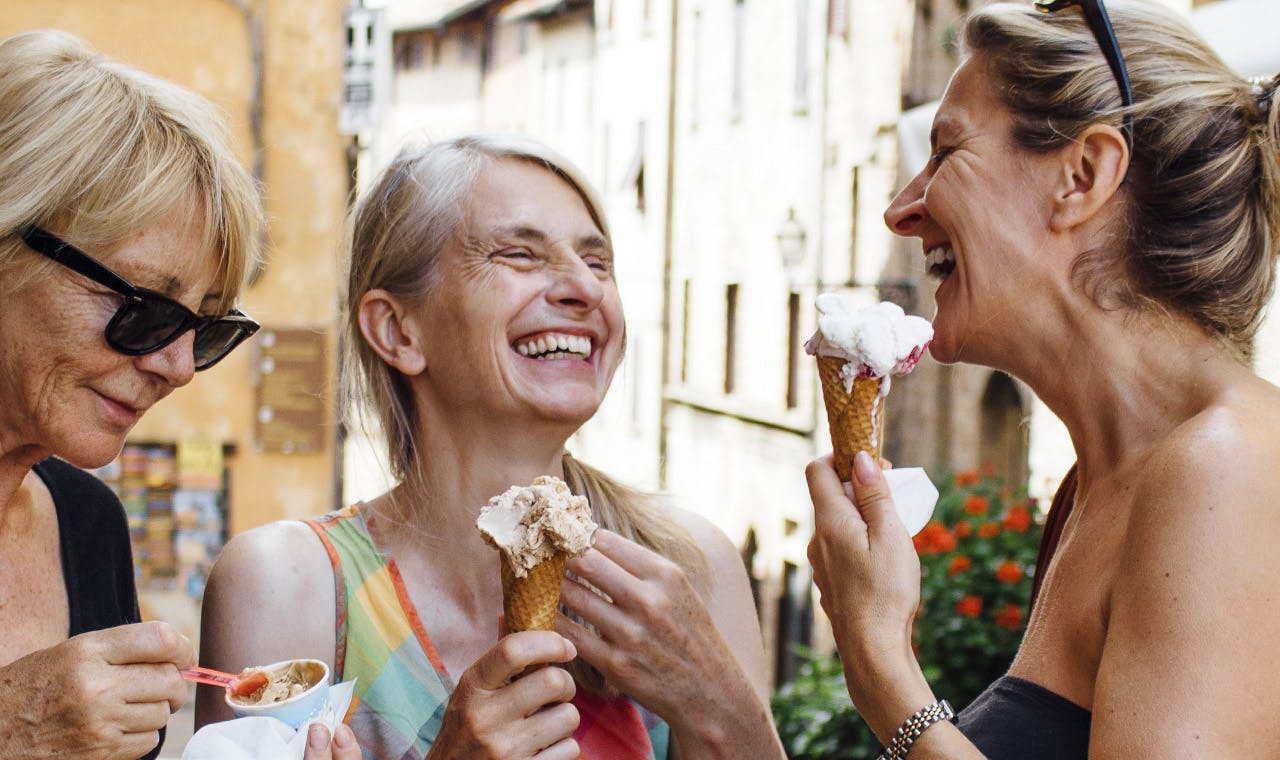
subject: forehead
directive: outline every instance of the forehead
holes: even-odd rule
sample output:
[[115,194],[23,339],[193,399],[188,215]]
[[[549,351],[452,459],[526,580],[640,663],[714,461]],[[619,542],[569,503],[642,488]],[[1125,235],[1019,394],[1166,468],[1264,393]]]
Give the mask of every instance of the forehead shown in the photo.
[[216,295],[220,270],[219,258],[211,241],[206,241],[202,224],[184,209],[171,211],[152,222],[141,225],[135,232],[101,255],[99,260],[135,285],[160,292],[178,300],[195,299],[202,302],[209,296]]
[[994,75],[991,68],[981,56],[969,56],[963,61],[952,77],[941,101],[934,122],[934,137],[946,136],[950,133],[992,129],[1003,131],[1009,123],[1010,114],[1007,108],[996,96]]
[[528,161],[505,159],[489,163],[481,170],[468,197],[466,219],[467,233],[473,235],[483,235],[516,223],[545,231],[554,238],[602,234],[591,217],[583,199],[569,183],[551,171]]

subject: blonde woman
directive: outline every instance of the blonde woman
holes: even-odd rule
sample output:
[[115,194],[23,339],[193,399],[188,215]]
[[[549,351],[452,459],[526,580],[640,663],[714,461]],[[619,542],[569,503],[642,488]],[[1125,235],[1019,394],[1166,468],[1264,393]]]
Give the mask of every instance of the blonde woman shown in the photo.
[[1069,428],[1078,459],[1050,513],[1027,632],[1009,671],[959,715],[958,726],[924,678],[909,646],[919,596],[919,565],[875,467],[862,453],[855,467],[855,505],[845,498],[828,459],[808,468],[817,524],[810,552],[824,607],[831,616],[854,703],[895,758],[1069,758],[1280,757],[1280,729],[1266,700],[1280,674],[1274,651],[1280,612],[1275,586],[1279,574],[1280,392],[1249,369],[1253,338],[1272,292],[1280,227],[1280,110],[1274,103],[1277,79],[1249,83],[1227,68],[1183,20],[1155,3],[1117,2],[1097,2],[988,6],[972,14],[959,35],[967,52],[935,116],[932,160],[895,199],[884,216],[893,231],[922,240],[921,257],[939,283],[932,355],[945,362],[964,361],[995,367],[1025,380]]
[[[314,521],[276,523],[232,540],[214,567],[206,596],[202,648],[205,663],[232,669],[289,657],[315,657],[329,662],[340,679],[357,681],[350,721],[367,758],[558,758],[782,757],[769,715],[762,645],[744,569],[732,545],[706,521],[629,489],[563,453],[566,440],[597,411],[623,354],[624,330],[609,229],[594,194],[571,165],[539,144],[513,137],[470,136],[404,152],[380,175],[355,212],[347,302],[348,375],[387,437],[389,458],[399,485],[378,498]],[[595,548],[568,568],[608,597],[566,580],[564,605],[590,627],[562,618],[558,632],[526,632],[500,637],[501,592],[497,552],[485,545],[474,525],[480,508],[495,494],[547,474],[561,477],[589,500],[602,529]],[[198,723],[226,717],[217,695],[203,694],[196,705]]]
[[[177,670],[195,664],[192,644],[165,623],[140,623],[126,520],[120,503],[104,485],[80,469],[102,466],[116,457],[135,422],[154,405],[252,335],[257,324],[234,309],[242,283],[258,252],[262,215],[257,185],[237,163],[223,136],[223,119],[203,98],[94,53],[70,34],[39,30],[0,40],[0,396],[0,758],[125,759],[156,756],[169,715],[186,701],[187,689]],[[308,759],[330,758],[327,734],[320,749]]]

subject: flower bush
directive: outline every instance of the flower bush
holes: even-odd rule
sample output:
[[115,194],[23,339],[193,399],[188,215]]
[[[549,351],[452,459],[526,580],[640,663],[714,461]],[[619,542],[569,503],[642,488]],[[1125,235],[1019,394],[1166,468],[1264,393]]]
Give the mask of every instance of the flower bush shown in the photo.
[[[1035,503],[1013,494],[999,479],[973,470],[955,473],[939,485],[940,496],[933,520],[913,539],[922,567],[921,600],[914,631],[914,646],[925,674],[936,693],[961,709],[1008,668],[1024,631],[1036,556],[1042,532]],[[882,748],[853,708],[847,694],[838,656],[818,657],[807,655],[797,678],[779,688],[772,701],[775,720],[789,757],[799,760],[857,760],[876,757]]]

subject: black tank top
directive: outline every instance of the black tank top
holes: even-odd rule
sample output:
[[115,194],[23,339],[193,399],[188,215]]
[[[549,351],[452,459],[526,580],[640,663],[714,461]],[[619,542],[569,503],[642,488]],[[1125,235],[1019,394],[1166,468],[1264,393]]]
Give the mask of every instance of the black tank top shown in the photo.
[[[1021,678],[1006,675],[997,680],[961,712],[957,724],[959,728],[990,760],[1082,760],[1087,759],[1091,721],[1090,711],[1039,685]],[[1031,603],[1032,607],[1040,590],[1042,577],[1056,548],[1067,517],[1074,505],[1077,484],[1076,469],[1073,465],[1057,491],[1049,512],[1037,560]]]
[[[69,607],[69,636],[140,621],[133,571],[131,548],[126,518],[119,500],[105,484],[90,474],[56,458],[49,458],[35,465],[34,470],[49,490],[55,507],[59,531],[63,575]],[[155,760],[164,741],[162,728],[159,745],[140,760]]]

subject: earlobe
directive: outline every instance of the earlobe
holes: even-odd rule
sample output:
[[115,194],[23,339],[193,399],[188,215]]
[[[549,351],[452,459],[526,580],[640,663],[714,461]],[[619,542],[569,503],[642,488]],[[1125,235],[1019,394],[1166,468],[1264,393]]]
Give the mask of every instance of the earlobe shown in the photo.
[[1076,139],[1063,148],[1060,154],[1060,182],[1054,196],[1054,207],[1050,222],[1054,231],[1064,231],[1087,221],[1104,208],[1123,182],[1129,159],[1128,147],[1121,133],[1112,126],[1096,124],[1089,127]]
[[426,362],[416,325],[397,298],[384,290],[374,289],[364,294],[359,303],[357,316],[360,329],[365,341],[385,362],[407,376],[419,375],[426,371]]

